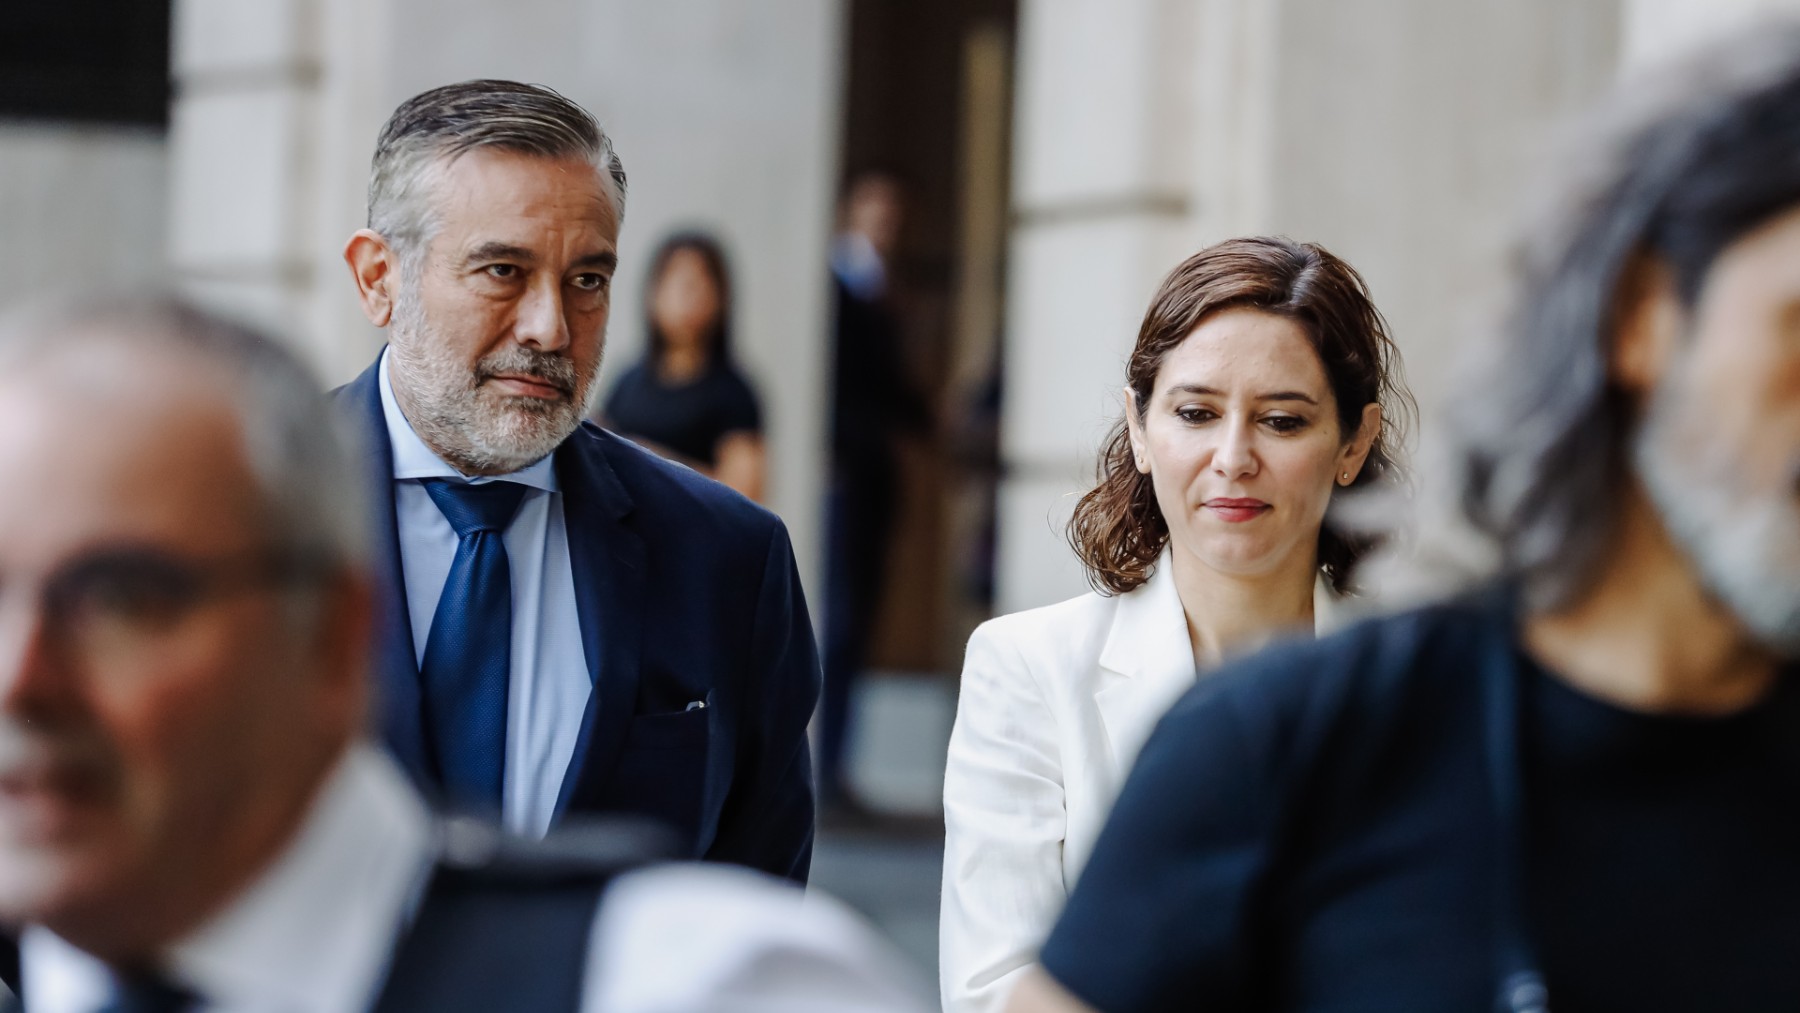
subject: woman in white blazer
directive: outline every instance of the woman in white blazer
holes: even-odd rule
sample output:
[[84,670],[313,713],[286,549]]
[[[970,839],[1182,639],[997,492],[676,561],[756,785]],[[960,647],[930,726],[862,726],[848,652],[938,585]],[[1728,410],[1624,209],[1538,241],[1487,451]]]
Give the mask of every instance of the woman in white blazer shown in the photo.
[[1097,485],[1078,505],[1068,535],[1096,590],[1062,603],[994,619],[979,628],[969,642],[945,780],[946,846],[940,933],[940,977],[944,1006],[951,1012],[999,1010],[1059,914],[1138,751],[1163,712],[1221,656],[1252,650],[1286,628],[1315,629],[1374,540],[1324,524],[1335,490],[1395,481],[1401,476],[1394,450],[1414,409],[1400,376],[1399,355],[1355,270],[1318,246],[1274,238],[1228,240],[1188,258],[1164,280],[1145,317],[1127,367],[1126,408],[1100,458]]

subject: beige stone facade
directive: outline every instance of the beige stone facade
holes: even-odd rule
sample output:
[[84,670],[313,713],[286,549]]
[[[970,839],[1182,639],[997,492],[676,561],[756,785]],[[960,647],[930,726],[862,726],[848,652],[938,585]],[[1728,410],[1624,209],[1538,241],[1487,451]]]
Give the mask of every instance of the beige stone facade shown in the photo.
[[[1156,281],[1183,254],[1227,235],[1271,231],[1323,242],[1364,271],[1404,350],[1426,423],[1462,335],[1480,324],[1499,275],[1506,224],[1552,124],[1622,73],[1798,0],[1018,0],[1010,63],[1013,148],[964,162],[1012,166],[1004,290],[1005,358],[998,610],[1012,610],[1077,593],[1084,585],[1059,532],[1118,404],[1123,358]],[[380,339],[358,314],[338,250],[362,218],[365,169],[378,125],[397,102],[424,87],[471,76],[508,76],[552,84],[595,110],[615,138],[633,179],[609,350],[612,371],[639,353],[641,264],[666,229],[694,223],[719,230],[736,256],[741,354],[764,394],[772,440],[771,505],[789,520],[810,586],[818,586],[827,370],[825,253],[838,168],[848,0],[515,0],[177,0],[173,61],[177,96],[168,137],[127,129],[0,125],[1,300],[79,284],[118,288],[170,280],[207,302],[269,324],[293,340],[336,383],[370,359]],[[979,332],[996,311],[975,291],[999,252],[973,250],[957,327]],[[992,82],[968,93],[1005,94]]]

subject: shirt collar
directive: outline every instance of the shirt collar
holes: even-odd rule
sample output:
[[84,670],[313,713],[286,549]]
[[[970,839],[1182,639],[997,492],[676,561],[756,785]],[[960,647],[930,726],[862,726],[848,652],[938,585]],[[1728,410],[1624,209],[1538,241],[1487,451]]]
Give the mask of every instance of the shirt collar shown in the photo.
[[389,374],[390,351],[383,349],[378,384],[387,432],[393,454],[395,480],[413,480],[431,478],[457,478],[477,484],[493,481],[508,481],[549,492],[557,492],[558,486],[551,454],[515,472],[498,476],[466,476],[437,456],[417,434],[401,410],[394,395]]
[[830,263],[835,276],[853,295],[865,301],[876,301],[885,293],[887,282],[886,266],[880,254],[869,239],[860,233],[846,232],[836,237],[831,248]]
[[[205,997],[208,1007],[306,1012],[367,1008],[383,974],[405,911],[415,900],[431,868],[432,850],[429,812],[391,760],[368,745],[358,745],[339,763],[288,848],[224,910],[166,951],[165,975]],[[28,927],[20,940],[28,1009],[50,1013],[90,1013],[105,1005],[110,974],[104,964],[41,927]]]

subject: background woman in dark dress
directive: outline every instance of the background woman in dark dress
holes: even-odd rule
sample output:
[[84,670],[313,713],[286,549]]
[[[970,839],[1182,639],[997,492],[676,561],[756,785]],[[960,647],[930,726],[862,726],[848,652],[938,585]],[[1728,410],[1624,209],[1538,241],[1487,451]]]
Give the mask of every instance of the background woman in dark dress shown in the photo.
[[606,427],[660,454],[718,480],[754,500],[761,498],[766,472],[760,405],[755,393],[732,359],[730,339],[731,293],[727,262],[718,240],[703,232],[682,232],[667,237],[653,257],[645,299],[648,346],[645,358],[622,374],[605,400],[602,415]]

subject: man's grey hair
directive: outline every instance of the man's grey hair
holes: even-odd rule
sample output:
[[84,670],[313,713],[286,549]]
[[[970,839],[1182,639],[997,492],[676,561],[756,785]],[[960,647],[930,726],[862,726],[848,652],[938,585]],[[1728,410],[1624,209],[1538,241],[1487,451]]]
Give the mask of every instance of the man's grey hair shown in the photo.
[[368,227],[390,241],[406,264],[421,256],[437,227],[429,201],[432,181],[440,168],[472,149],[485,148],[549,159],[586,159],[612,179],[617,217],[624,220],[627,175],[608,135],[585,109],[548,87],[503,80],[477,79],[431,89],[404,102],[381,128],[374,153],[368,191]]
[[143,297],[106,301],[66,300],[29,305],[0,316],[0,375],[9,375],[114,343],[176,361],[186,360],[223,378],[222,388],[239,423],[245,455],[261,496],[269,548],[312,569],[366,569],[369,559],[368,508],[359,446],[350,428],[331,411],[316,376],[277,341],[259,332],[170,297]]
[[1492,350],[1466,374],[1464,387],[1449,402],[1448,481],[1460,519],[1492,543],[1492,564],[1517,581],[1534,607],[1555,607],[1586,589],[1617,530],[1617,490],[1629,480],[1632,440],[1641,420],[1642,404],[1612,382],[1609,359],[1616,303],[1637,262],[1649,257],[1669,268],[1679,298],[1691,308],[1716,257],[1737,238],[1800,202],[1800,24],[1782,22],[1728,41],[1654,77],[1631,81],[1598,114],[1577,123],[1539,213],[1529,219],[1518,246],[1511,308]]

